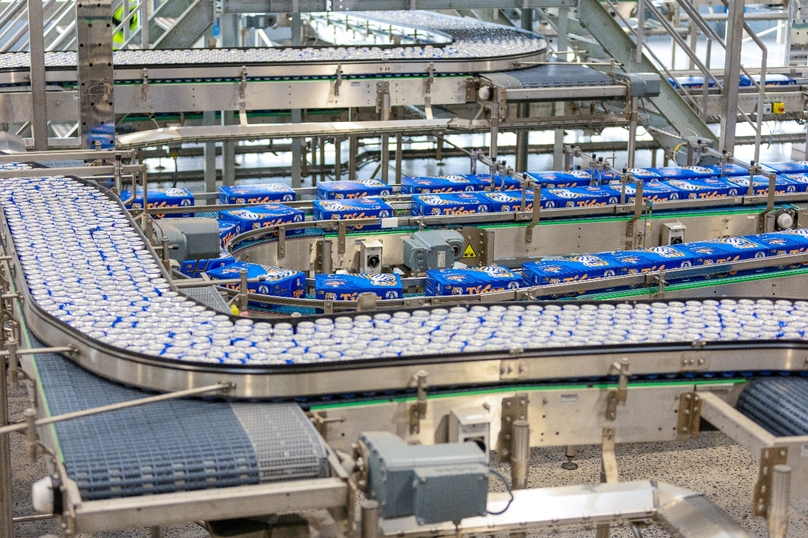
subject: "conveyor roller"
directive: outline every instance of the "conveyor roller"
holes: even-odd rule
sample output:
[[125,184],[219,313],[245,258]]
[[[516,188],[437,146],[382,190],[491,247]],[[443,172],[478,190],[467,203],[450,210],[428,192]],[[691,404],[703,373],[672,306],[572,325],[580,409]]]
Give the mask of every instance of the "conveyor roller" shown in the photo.
[[799,436],[808,435],[808,379],[802,378],[761,378],[753,381],[744,389],[739,398],[737,406],[738,410],[771,433],[778,436]]

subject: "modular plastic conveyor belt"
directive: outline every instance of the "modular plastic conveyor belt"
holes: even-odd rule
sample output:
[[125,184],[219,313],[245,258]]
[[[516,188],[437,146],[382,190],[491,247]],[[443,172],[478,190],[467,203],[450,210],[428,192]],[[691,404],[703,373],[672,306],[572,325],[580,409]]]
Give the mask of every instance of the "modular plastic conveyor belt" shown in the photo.
[[484,74],[484,78],[506,89],[526,89],[552,87],[567,87],[613,85],[615,80],[606,74],[584,66],[559,61],[548,65],[541,65],[519,70]]
[[765,378],[752,381],[742,392],[738,400],[737,409],[769,432],[777,436],[801,436],[808,435],[808,379],[802,378]]
[[[545,61],[548,53],[548,42],[543,36],[516,29],[469,19],[428,12],[387,13],[381,20],[379,14],[349,14],[389,23],[390,27],[402,27],[414,30],[428,30],[421,35],[437,35],[441,38],[428,43],[419,37],[417,45],[380,45],[229,49],[145,50],[124,50],[114,52],[115,82],[142,81],[142,69],[148,69],[148,82],[219,82],[223,80],[262,79],[330,78],[358,76],[382,76],[462,74],[510,69],[515,60],[530,61]],[[27,85],[31,58],[27,52],[0,53],[0,85]],[[48,83],[76,83],[77,53],[67,52],[47,52],[45,56]]]
[[[290,403],[233,403],[191,400],[173,400],[120,410],[57,423],[52,426],[55,442],[69,477],[76,482],[84,501],[256,484],[271,482],[328,477],[326,450],[320,436],[298,405]],[[33,360],[44,408],[53,416],[143,398],[143,392],[99,378],[58,354],[39,354]],[[34,347],[44,346],[29,333],[29,344]]]

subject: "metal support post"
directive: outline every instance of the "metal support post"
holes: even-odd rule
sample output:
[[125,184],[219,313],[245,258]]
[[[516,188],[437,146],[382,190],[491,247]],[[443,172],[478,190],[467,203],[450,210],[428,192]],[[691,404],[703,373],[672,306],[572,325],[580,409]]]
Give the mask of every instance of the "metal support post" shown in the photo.
[[[206,142],[204,145],[204,179],[206,192],[216,192],[216,142]],[[203,111],[203,124],[209,126],[215,126],[215,111]],[[215,203],[215,200],[208,200],[208,203]]]
[[[729,0],[726,36],[726,53],[723,81],[739,81],[740,74],[741,54],[744,25],[743,17],[745,4],[742,0]],[[730,152],[734,152],[735,136],[738,108],[739,85],[734,83],[726,83],[722,89],[720,138],[719,149],[724,149]]]
[[[529,136],[530,132],[526,130],[517,131],[515,166],[516,172],[524,172],[528,171],[529,148]],[[522,103],[518,105],[520,118],[525,118],[529,117],[530,103]]]
[[[226,186],[231,186],[235,184],[235,140],[227,140],[223,142],[222,151],[222,183]],[[222,111],[222,125],[235,125],[237,121],[232,111]]]
[[239,272],[240,279],[239,292],[239,310],[244,313],[248,307],[248,301],[249,295],[247,274],[247,270],[242,268]]
[[381,179],[383,183],[388,183],[389,177],[389,135],[384,134],[381,138]]
[[791,469],[788,465],[778,464],[773,467],[771,498],[767,521],[769,538],[786,538],[788,527],[788,513],[790,486]]
[[[564,53],[568,48],[568,27],[569,9],[565,7],[559,7],[558,12],[557,27],[558,31],[557,44],[557,50]],[[554,134],[553,159],[553,170],[567,170],[571,168],[562,168],[564,160],[564,145],[563,141],[564,133],[564,129],[555,129]],[[565,102],[556,102],[554,112],[555,116],[563,116],[565,112]]]
[[141,45],[142,49],[147,49],[151,48],[150,44],[149,27],[149,0],[141,0],[139,18],[140,16]]
[[320,181],[326,181],[326,138],[323,137],[318,139],[319,144],[320,160],[319,160],[321,168]]
[[[10,449],[8,436],[0,435],[0,538],[12,538],[13,534],[12,514],[11,481]],[[6,362],[5,357],[0,357],[0,428],[8,425],[8,392]],[[5,329],[0,325],[0,342],[4,341]],[[4,315],[0,322],[4,324]]]
[[356,180],[357,168],[358,140],[357,136],[354,135],[349,137],[349,180]]
[[395,165],[395,183],[400,184],[402,176],[403,143],[403,135],[400,133],[396,135]]
[[[76,17],[78,52],[78,76],[79,126],[82,147],[86,149],[103,149],[111,137],[114,145],[114,127],[115,123],[114,104],[114,85],[112,61],[112,43],[109,35],[112,16],[111,0],[100,0],[92,3],[76,2]],[[31,27],[42,27],[41,14],[40,19],[35,23],[31,21]],[[36,99],[33,104],[37,106]]]
[[[298,138],[293,138],[292,144],[291,186],[294,188],[300,188],[302,184],[301,175],[301,149],[302,139]],[[302,42],[302,30],[301,15],[298,11],[291,14],[291,44],[298,47]],[[291,123],[302,123],[302,109],[291,109]]]
[[643,49],[645,9],[644,0],[638,0],[637,7],[637,21],[636,40],[635,63],[641,64],[643,60]]
[[341,180],[342,172],[342,164],[341,160],[342,148],[342,140],[340,136],[335,136],[334,139],[335,161],[334,166],[334,180],[338,181]]
[[361,538],[379,538],[379,504],[376,500],[363,500],[360,505],[361,513]]
[[530,457],[530,434],[529,423],[525,420],[517,420],[512,423],[513,434],[512,449],[510,461],[511,465],[512,481],[512,490],[518,490],[527,489]]
[[635,160],[638,117],[638,97],[631,97],[630,102],[629,123],[628,146],[627,150],[628,152],[628,168],[634,168]]
[[39,151],[48,150],[48,134],[46,90],[43,23],[43,5],[42,0],[28,0],[28,14],[30,61],[30,73],[32,110],[32,125],[34,141],[34,150]]
[[578,469],[578,465],[572,461],[576,455],[576,447],[573,445],[566,445],[564,454],[567,459],[567,462],[562,463],[561,467],[566,470],[574,470]]

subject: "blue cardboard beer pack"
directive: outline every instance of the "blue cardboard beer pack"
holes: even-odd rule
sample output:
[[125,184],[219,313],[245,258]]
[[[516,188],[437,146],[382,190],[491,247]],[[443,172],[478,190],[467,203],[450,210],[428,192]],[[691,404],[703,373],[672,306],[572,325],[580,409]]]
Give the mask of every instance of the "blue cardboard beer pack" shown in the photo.
[[660,246],[642,249],[623,251],[617,251],[610,253],[615,261],[620,267],[619,274],[634,274],[689,267],[693,264],[695,256],[686,246],[678,245],[674,246]]
[[333,199],[353,199],[376,196],[386,196],[392,194],[392,188],[380,181],[373,179],[362,179],[364,180],[346,181],[335,181],[318,183],[316,190],[316,198],[320,200]]
[[458,269],[453,268],[430,270],[426,272],[426,296],[452,295],[476,295],[520,288],[523,282],[522,277],[506,268],[495,265],[490,266],[462,268]]
[[[479,194],[489,202],[490,212],[511,212],[520,211],[522,198],[521,192],[488,192]],[[559,203],[559,199],[554,196],[543,189],[541,195],[540,208],[547,209],[558,207],[564,205]],[[533,211],[534,194],[531,190],[525,193],[525,211]]]
[[572,187],[564,189],[560,188],[550,188],[546,190],[549,195],[556,200],[556,207],[588,207],[609,205],[619,203],[621,194],[620,190],[605,185],[603,186],[594,186]]
[[466,174],[462,176],[469,179],[480,185],[482,189],[493,187],[493,190],[506,191],[521,190],[521,183],[518,179],[508,176],[495,175],[493,185],[492,187],[491,174]]
[[414,195],[412,199],[412,214],[416,216],[447,215],[464,215],[480,213],[485,213],[489,211],[489,201],[482,193],[470,192],[462,192],[460,193],[438,194],[428,194]]
[[[192,194],[186,188],[170,188],[168,189],[148,189],[147,196],[148,208],[190,207],[194,205],[194,199]],[[124,206],[128,209],[143,209],[143,191],[138,188],[133,200]],[[189,213],[171,214],[167,215],[161,214],[152,214],[152,218],[161,218],[166,217],[181,218],[193,217],[193,213]],[[126,200],[132,196],[131,191],[123,191],[121,194],[121,200]]]
[[796,192],[806,192],[808,189],[808,174],[802,173],[798,174],[786,174],[779,176],[792,183],[796,186]]
[[[677,200],[684,195],[680,190],[666,182],[654,181],[648,181],[643,183],[643,199],[655,202],[660,201]],[[633,204],[636,199],[636,192],[637,188],[636,183],[627,183],[625,186],[626,204]],[[618,183],[613,183],[609,185],[615,190],[622,193],[622,186]]]
[[769,172],[782,173],[808,173],[808,161],[787,161],[789,162],[766,163],[761,163],[762,167]]
[[224,220],[218,220],[219,231],[220,241],[221,246],[223,247],[232,239],[237,236],[240,232],[239,226],[236,222]]
[[685,193],[679,198],[683,199],[704,199],[719,198],[742,195],[741,187],[725,179],[717,178],[698,178],[700,179],[678,180],[671,180],[667,183]]
[[748,169],[736,164],[727,163],[722,166],[720,165],[710,165],[703,167],[716,173],[713,176],[720,177],[725,177],[749,175]]
[[753,240],[769,248],[767,256],[774,256],[796,254],[808,252],[808,236],[803,234],[804,230],[787,230],[783,231],[767,233],[749,236]]
[[444,177],[402,177],[401,182],[401,194],[437,193],[462,192],[469,191],[478,191],[482,190],[488,185],[474,176],[466,177],[459,175],[452,175]]
[[714,177],[718,175],[715,171],[707,167],[695,166],[687,166],[685,167],[671,167],[649,168],[648,170],[655,172],[661,179],[669,180],[670,179],[690,179],[706,177]]
[[[240,233],[269,226],[301,222],[305,221],[305,213],[301,210],[280,204],[266,204],[261,206],[254,206],[243,209],[224,210],[219,212],[219,220],[237,223]],[[289,229],[286,233],[291,235],[303,233],[304,229]]]
[[[297,271],[252,263],[238,261],[228,265],[207,271],[207,275],[214,280],[240,279],[240,269],[247,269],[247,279],[253,279],[264,277],[263,281],[248,282],[247,287],[249,292],[264,295],[299,298],[305,297],[305,273]],[[226,284],[223,286],[232,289],[239,289],[240,283]]]
[[[781,194],[798,192],[800,185],[795,182],[779,176],[775,176],[775,194]],[[769,186],[769,177],[762,175],[755,175],[752,182],[754,195],[764,195],[768,194]],[[750,177],[748,176],[738,176],[729,178],[730,182],[740,187],[739,194],[747,194],[750,181]]]
[[627,170],[634,178],[641,179],[647,181],[654,180],[658,180],[662,177],[653,169],[645,168],[631,168]]
[[602,253],[591,255],[580,255],[559,257],[532,262],[525,262],[522,266],[526,280],[533,286],[575,282],[593,279],[616,276],[620,274],[621,267],[610,253]]
[[294,201],[296,198],[296,193],[292,188],[284,184],[278,183],[267,183],[265,184],[255,184],[236,186],[222,186],[218,187],[219,193],[219,202],[222,204],[251,204],[275,202],[283,202]]
[[529,172],[528,175],[544,188],[546,187],[557,188],[564,188],[582,186],[589,186],[592,182],[592,177],[588,172],[580,171],[558,172]]
[[[393,210],[391,206],[380,199],[374,198],[361,198],[359,199],[325,200],[316,200],[312,202],[313,220],[336,220],[359,219],[379,219],[393,217]],[[377,230],[381,228],[381,222],[375,223],[349,225],[347,229],[353,231],[360,231]],[[335,223],[330,229],[335,230],[339,228]]]
[[192,260],[183,261],[180,267],[181,272],[186,275],[193,278],[199,277],[204,273],[211,270],[217,269],[235,262],[234,258],[227,250],[222,250],[219,258]]
[[403,292],[401,279],[397,274],[387,273],[379,274],[316,274],[315,279],[315,291],[317,299],[337,301],[342,300],[357,300],[359,293],[370,292],[376,293],[377,297],[382,300],[401,298]]
[[694,265],[708,265],[714,263],[725,263],[743,260],[766,257],[769,250],[767,246],[756,241],[750,236],[741,236],[715,239],[703,241],[691,242],[684,245],[695,255]]

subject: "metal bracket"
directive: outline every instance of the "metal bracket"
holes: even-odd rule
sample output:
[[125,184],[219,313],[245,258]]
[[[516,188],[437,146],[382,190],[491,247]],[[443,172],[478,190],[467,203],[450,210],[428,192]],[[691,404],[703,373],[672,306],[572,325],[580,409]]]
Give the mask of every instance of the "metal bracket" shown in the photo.
[[346,224],[340,221],[338,224],[338,254],[344,254],[346,250]]
[[245,126],[248,124],[246,112],[246,97],[247,75],[247,70],[246,66],[242,66],[241,71],[241,80],[239,86],[239,117],[241,126]]
[[434,81],[434,63],[430,63],[427,70],[428,76],[426,83],[425,96],[424,100],[424,104],[426,119],[429,120],[433,119],[433,115],[431,99],[431,94]]
[[389,82],[385,81],[383,82],[377,82],[376,87],[376,113],[381,114],[383,122],[390,119],[390,103]]
[[467,79],[465,87],[465,103],[472,103],[476,102],[477,88],[479,81],[475,79]]
[[529,400],[527,394],[517,394],[513,397],[509,397],[502,400],[502,411],[500,432],[497,443],[497,453],[498,461],[502,462],[509,461],[512,452],[513,432],[513,423],[519,420],[528,420],[528,406]]
[[758,480],[754,488],[753,496],[752,515],[756,517],[766,517],[771,503],[772,484],[773,470],[776,465],[787,463],[788,451],[788,447],[770,447],[768,448],[763,448],[761,452],[759,473]]
[[286,226],[280,225],[278,228],[277,251],[277,258],[280,260],[285,258],[286,250]]
[[534,188],[534,193],[532,211],[532,218],[525,230],[525,240],[527,243],[531,243],[533,238],[533,231],[540,221],[541,201],[541,185],[536,185]]
[[409,418],[410,426],[409,430],[411,435],[420,433],[420,421],[426,418],[427,404],[427,372],[423,370],[418,370],[413,377],[417,385],[417,402],[410,406]]
[[701,408],[701,398],[696,392],[679,395],[680,403],[678,412],[677,427],[677,434],[680,439],[685,439],[689,437],[697,438],[700,430]]
[[681,360],[681,371],[707,371],[710,367],[709,355],[705,354],[696,354],[684,353]]
[[615,362],[611,366],[609,372],[617,371],[619,376],[617,389],[610,391],[607,396],[606,417],[607,421],[615,421],[617,410],[618,405],[625,405],[627,398],[627,388],[628,380],[630,376],[629,371],[629,362],[628,358],[623,358],[620,363]]
[[615,453],[615,447],[616,431],[614,428],[604,427],[602,437],[602,455],[601,478],[601,483],[614,483],[619,482],[619,475]]
[[520,379],[526,376],[527,368],[527,363],[523,360],[515,360],[505,359],[500,362],[500,380]]
[[316,256],[315,267],[318,273],[323,273],[327,274],[332,272],[332,260],[331,256],[332,246],[332,242],[328,239],[324,239],[316,243]]
[[334,93],[335,97],[339,97],[340,93],[340,89],[342,82],[343,69],[341,64],[338,64],[336,74],[336,80],[334,86]]
[[148,96],[148,90],[149,82],[148,69],[144,67],[141,72],[142,77],[141,90],[141,100],[146,101]]
[[322,438],[327,441],[327,425],[330,423],[338,423],[346,421],[346,417],[342,416],[338,417],[328,417],[326,411],[311,411],[306,414],[311,421]]

